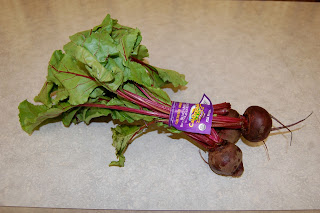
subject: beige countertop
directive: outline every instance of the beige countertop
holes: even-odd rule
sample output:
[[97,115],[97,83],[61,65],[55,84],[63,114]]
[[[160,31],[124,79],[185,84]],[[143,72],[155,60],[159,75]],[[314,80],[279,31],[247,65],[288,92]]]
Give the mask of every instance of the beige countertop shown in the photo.
[[[320,209],[320,148],[319,144],[320,80],[320,4],[308,2],[204,1],[125,0],[95,1],[8,1],[2,0],[0,12],[0,95],[1,99],[0,158],[0,206],[17,206],[63,208],[163,210],[263,210]],[[289,146],[290,134],[274,133],[266,140],[270,161],[263,146],[252,147],[239,141],[238,146],[243,150],[245,171],[241,178],[226,178],[213,173],[199,156],[198,149],[188,140],[163,132],[153,131],[140,137],[132,143],[126,153],[126,163],[124,168],[108,167],[109,162],[115,159],[110,127],[114,126],[113,122],[96,122],[89,125],[81,124],[65,128],[60,121],[44,125],[30,136],[20,129],[17,105],[26,98],[31,102],[40,90],[45,80],[47,65],[53,51],[61,48],[69,40],[68,36],[99,24],[108,13],[122,24],[140,29],[143,37],[142,43],[148,47],[150,55],[148,61],[154,65],[176,70],[186,75],[188,86],[176,91],[166,89],[172,99],[185,102],[198,102],[204,92],[214,103],[229,102],[242,114],[249,105],[260,105],[286,124],[303,118],[313,110],[313,114],[308,120],[294,128],[292,146]]]

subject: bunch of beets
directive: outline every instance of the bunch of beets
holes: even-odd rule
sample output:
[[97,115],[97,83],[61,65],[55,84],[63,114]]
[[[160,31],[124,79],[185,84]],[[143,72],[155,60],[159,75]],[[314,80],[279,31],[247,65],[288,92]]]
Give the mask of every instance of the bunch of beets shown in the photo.
[[117,161],[111,161],[110,166],[124,166],[125,159],[124,152],[135,137],[152,124],[160,125],[173,133],[186,134],[200,147],[208,153],[208,163],[212,171],[220,175],[238,177],[243,173],[242,152],[235,144],[241,137],[251,142],[260,142],[267,138],[271,131],[289,127],[293,125],[272,128],[272,119],[276,119],[260,106],[251,106],[245,110],[243,115],[232,109],[229,103],[212,104],[212,122],[210,134],[203,134],[178,130],[170,125],[170,115],[173,102],[162,88],[168,84],[178,87],[186,85],[185,76],[175,71],[156,67],[145,62],[144,58],[149,56],[147,48],[140,44],[142,39],[140,30],[121,25],[114,19],[107,15],[101,24],[89,30],[83,31],[70,36],[70,42],[63,46],[63,50],[54,51],[48,65],[48,72],[46,81],[39,94],[33,101],[41,103],[36,105],[24,100],[19,104],[19,116],[22,129],[30,134],[42,125],[45,120],[55,119],[59,118],[66,127],[81,122],[88,124],[95,118],[105,116],[110,116],[115,120],[122,122],[112,129],[113,146],[116,150]]

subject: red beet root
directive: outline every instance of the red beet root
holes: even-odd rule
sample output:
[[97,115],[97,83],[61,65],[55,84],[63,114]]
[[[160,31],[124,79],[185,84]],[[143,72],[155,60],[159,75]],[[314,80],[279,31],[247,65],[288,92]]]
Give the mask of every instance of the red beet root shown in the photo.
[[242,152],[239,147],[234,144],[229,142],[226,142],[218,146],[212,151],[209,152],[209,156],[208,161],[210,167],[213,172],[220,175],[237,177],[241,176],[244,170],[242,160]]
[[257,142],[262,141],[267,138],[271,130],[272,126],[272,120],[270,115],[264,108],[257,106],[249,106],[251,107],[247,108],[243,116],[245,117],[245,122],[243,125],[242,129],[242,133],[243,137],[249,141],[253,142]]

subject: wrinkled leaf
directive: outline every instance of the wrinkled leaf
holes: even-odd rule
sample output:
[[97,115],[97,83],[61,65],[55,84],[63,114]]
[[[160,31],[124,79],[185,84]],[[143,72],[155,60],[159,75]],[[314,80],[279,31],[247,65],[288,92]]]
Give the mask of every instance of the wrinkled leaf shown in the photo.
[[124,165],[124,159],[125,161],[124,155],[123,155],[126,149],[130,142],[130,140],[134,134],[139,131],[140,127],[141,126],[139,126],[119,125],[114,128],[111,129],[113,133],[112,137],[113,139],[113,144],[111,144],[115,147],[116,151],[116,154],[119,159],[119,161],[114,161],[108,166],[118,166],[123,167]]
[[49,71],[51,74],[50,80],[55,79],[59,81],[59,84],[63,86],[64,92],[67,91],[69,96],[69,104],[75,105],[84,103],[88,100],[89,96],[94,89],[99,86],[99,83],[87,73],[79,63],[69,55],[66,54],[56,66],[49,64]]
[[109,82],[113,80],[114,78],[111,71],[108,71],[104,66],[100,64],[96,57],[83,47],[79,46],[72,42],[70,42],[65,45],[64,46],[64,51],[68,54],[66,55],[70,55],[87,66],[89,68],[88,70],[91,76],[95,78],[100,82]]
[[94,55],[99,62],[102,63],[106,62],[109,56],[116,56],[120,53],[119,52],[115,43],[111,37],[107,32],[103,32],[99,31],[99,32],[93,34],[89,36],[81,46],[85,47],[92,55]]
[[86,40],[91,34],[96,32],[105,34],[105,33],[110,35],[112,31],[113,23],[113,18],[112,20],[109,14],[108,14],[100,25],[95,26],[93,29],[89,30],[82,31],[75,34],[69,37],[71,41],[80,46],[82,46],[85,42]]
[[135,82],[141,85],[148,87],[150,87],[152,83],[152,81],[145,68],[141,65],[135,62],[129,62],[128,65],[128,69],[125,69],[125,80],[130,80]]
[[149,55],[147,47],[143,45],[139,45],[139,47],[138,45],[134,51],[133,51],[132,55],[136,57],[137,59],[141,60],[146,57],[149,57]]
[[50,94],[54,86],[54,83],[50,82],[45,82],[45,83],[42,88],[40,92],[34,99],[35,102],[40,102],[44,104],[45,105],[50,108],[52,105],[52,100]]
[[19,111],[19,117],[21,126],[24,131],[30,134],[34,131],[35,128],[39,126],[42,122],[48,119],[57,117],[61,115],[64,112],[70,109],[72,107],[68,104],[62,104],[53,108],[49,108],[44,105],[34,105],[29,102],[25,99],[24,101],[20,103],[18,107]]
[[120,155],[118,156],[117,156],[119,160],[117,161],[112,161],[109,165],[109,166],[113,166],[124,167],[125,158],[124,155]]
[[163,81],[172,83],[174,87],[183,86],[184,86],[188,83],[187,82],[185,79],[185,75],[172,70],[164,69],[152,66],[154,67],[157,71],[159,75],[162,79]]
[[99,31],[97,30],[104,32],[109,33],[107,34],[111,34],[112,30],[112,28],[114,24],[116,21],[111,18],[110,14],[107,14],[107,15],[104,19],[100,25],[95,26],[92,30],[94,32]]
[[87,124],[89,124],[92,119],[95,118],[106,116],[110,115],[112,111],[113,110],[101,108],[88,108],[88,110],[87,110],[85,115],[84,116],[84,122]]
[[98,87],[96,88],[91,92],[90,97],[91,98],[96,98],[104,95],[104,90],[102,88]]
[[[114,20],[112,29],[111,36],[115,41],[119,43],[119,40],[124,36],[132,32],[133,30],[134,32],[134,29],[130,27],[122,25],[118,23],[117,24],[117,20]],[[138,39],[138,41],[140,40],[141,42],[141,39]]]
[[114,59],[110,58],[109,57],[108,62],[105,67],[108,71],[112,71],[111,72],[114,77],[114,80],[110,82],[101,84],[104,86],[108,89],[112,91],[114,91],[119,88],[120,85],[123,84],[124,78],[124,74],[123,69],[121,69]]
[[140,32],[138,29],[134,29],[136,30],[133,30],[129,33],[124,34],[119,40],[119,44],[117,46],[119,52],[124,61],[124,65],[126,65],[126,63],[131,55],[136,45],[137,46],[138,46],[141,40],[140,39]]
[[81,108],[79,107],[75,107],[77,108],[74,108],[68,111],[63,113],[62,116],[62,120],[63,124],[67,127],[69,127],[73,121],[76,114]]

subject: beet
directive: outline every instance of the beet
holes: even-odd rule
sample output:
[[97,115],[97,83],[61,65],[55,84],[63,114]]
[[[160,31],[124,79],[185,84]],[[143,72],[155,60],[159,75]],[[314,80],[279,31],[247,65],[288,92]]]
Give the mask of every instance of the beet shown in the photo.
[[245,139],[251,142],[257,142],[262,141],[267,138],[271,130],[272,126],[272,120],[270,115],[264,108],[257,106],[250,106],[250,107],[246,109],[245,113],[242,115],[245,117],[246,121],[243,126],[242,129],[242,134]]
[[[241,131],[240,129],[222,128],[216,128],[216,132],[217,132],[221,139],[225,140],[231,143],[235,143],[240,139],[241,135]],[[239,113],[235,110],[233,109],[229,109],[228,115],[227,113],[226,116],[231,117],[238,118],[240,117]]]
[[240,115],[237,111],[233,109],[229,109],[228,114],[226,114],[226,116],[231,117],[239,118],[240,116]]
[[208,162],[209,165],[212,171],[220,175],[237,177],[241,176],[244,170],[242,160],[242,152],[240,148],[234,144],[226,141],[225,142],[218,146],[213,150],[209,151]]

